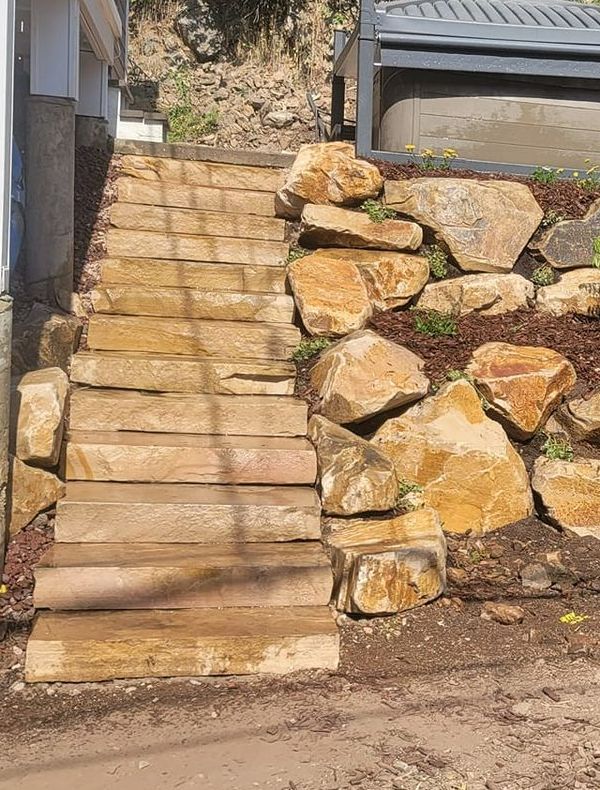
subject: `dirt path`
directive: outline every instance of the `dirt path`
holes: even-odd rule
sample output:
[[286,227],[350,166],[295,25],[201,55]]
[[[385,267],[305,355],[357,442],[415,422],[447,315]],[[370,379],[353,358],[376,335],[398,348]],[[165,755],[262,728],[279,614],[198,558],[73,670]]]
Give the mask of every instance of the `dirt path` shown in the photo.
[[424,678],[387,677],[362,683],[345,677],[314,674],[274,680],[198,682],[194,681],[54,687],[29,689],[9,695],[3,718],[11,721],[2,746],[5,760],[0,769],[0,789],[54,790],[65,788],[146,790],[180,788],[210,790],[250,790],[257,787],[290,790],[339,790],[346,788],[405,790],[542,790],[600,787],[600,675],[598,664],[585,657],[548,662],[541,659],[528,665],[431,675]]

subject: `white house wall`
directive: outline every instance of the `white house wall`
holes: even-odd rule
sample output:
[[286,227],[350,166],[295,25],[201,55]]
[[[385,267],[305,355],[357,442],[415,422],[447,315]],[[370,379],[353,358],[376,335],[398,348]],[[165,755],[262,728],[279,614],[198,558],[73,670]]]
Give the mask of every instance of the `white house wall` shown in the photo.
[[15,4],[13,0],[4,0],[0,5],[0,293],[4,294],[8,291],[10,231],[11,189],[12,133],[13,73],[14,67],[13,49],[14,45]]
[[31,94],[38,95],[78,99],[79,67],[79,49],[80,11],[79,0],[31,0]]
[[81,51],[80,56],[80,98],[76,110],[77,115],[101,118],[108,118],[108,64],[98,59],[93,52]]
[[112,65],[114,61],[116,49],[116,43],[120,38],[123,32],[120,18],[117,7],[113,0],[81,0],[81,6],[82,22],[87,36],[98,58]]

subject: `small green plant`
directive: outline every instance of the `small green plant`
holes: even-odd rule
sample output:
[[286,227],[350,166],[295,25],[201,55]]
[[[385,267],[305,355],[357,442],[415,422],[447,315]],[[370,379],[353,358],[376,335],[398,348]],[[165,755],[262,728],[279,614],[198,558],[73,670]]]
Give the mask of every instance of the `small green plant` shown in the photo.
[[485,556],[482,552],[477,549],[471,549],[469,553],[469,558],[472,564],[476,565],[482,562]]
[[531,172],[531,178],[538,183],[548,185],[555,183],[558,179],[560,175],[560,171],[546,166],[538,166]]
[[417,147],[413,144],[405,144],[405,151],[410,154],[413,161],[419,168],[425,170],[438,169],[447,170],[451,167],[453,160],[457,158],[458,154],[454,149],[450,148],[444,149],[441,154],[437,154],[433,149],[427,148],[423,149],[418,156],[415,152]]
[[414,511],[420,506],[416,498],[411,495],[417,495],[423,492],[423,486],[415,482],[404,479],[399,479],[398,495],[395,510]]
[[573,178],[579,187],[589,191],[597,191],[600,187],[600,165],[591,165],[591,160],[586,158],[585,163],[588,167],[583,175],[576,171],[572,173]]
[[541,223],[541,227],[546,228],[551,227],[560,222],[564,221],[564,216],[556,211],[552,209],[548,209],[545,213]]
[[177,101],[168,111],[169,132],[168,136],[169,142],[194,142],[207,135],[212,134],[217,130],[219,119],[218,110],[214,108],[202,114],[198,114],[192,103],[191,94],[191,74],[189,68],[180,68],[173,73],[173,78]]
[[396,216],[396,212],[392,208],[385,206],[379,201],[371,199],[368,199],[361,204],[361,208],[369,217],[374,223],[381,223],[387,220],[392,219]]
[[309,359],[319,353],[330,345],[331,341],[327,338],[323,337],[315,337],[311,338],[303,338],[296,349],[292,352],[292,360],[296,362]]
[[438,245],[430,245],[425,250],[425,255],[428,261],[432,276],[437,279],[442,279],[446,277],[448,273],[448,256],[442,248]]
[[546,435],[546,439],[541,448],[546,457],[552,460],[561,460],[571,462],[574,460],[574,451],[569,441],[561,436],[555,435]]
[[455,336],[458,332],[458,324],[456,318],[450,314],[432,310],[415,310],[414,321],[414,326],[417,332],[431,336]]
[[446,376],[447,380],[451,382],[461,380],[465,380],[472,384],[473,384],[473,379],[471,375],[465,371],[454,369],[447,371]]
[[288,254],[286,261],[288,264],[296,261],[310,254],[312,252],[306,249],[299,246],[296,246],[291,248]]
[[545,286],[552,285],[555,281],[555,276],[553,268],[548,263],[535,268],[532,273],[530,279],[537,286]]
[[594,237],[592,245],[593,249],[592,262],[592,266],[595,268],[600,269],[600,237]]

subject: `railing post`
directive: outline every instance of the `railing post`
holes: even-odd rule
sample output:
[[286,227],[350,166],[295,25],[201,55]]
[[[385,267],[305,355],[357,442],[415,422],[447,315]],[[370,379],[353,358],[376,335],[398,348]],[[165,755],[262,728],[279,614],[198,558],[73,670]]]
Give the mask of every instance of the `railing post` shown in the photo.
[[361,0],[358,43],[358,72],[357,93],[356,150],[358,156],[368,157],[372,155],[373,145],[373,105],[375,48],[375,21],[376,17],[374,0]]

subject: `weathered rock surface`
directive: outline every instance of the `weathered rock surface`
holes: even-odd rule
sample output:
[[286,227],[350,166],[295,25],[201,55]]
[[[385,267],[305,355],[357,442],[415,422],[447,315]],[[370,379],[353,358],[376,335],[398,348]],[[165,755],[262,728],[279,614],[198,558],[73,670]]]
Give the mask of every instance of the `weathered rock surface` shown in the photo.
[[501,421],[510,435],[521,440],[530,438],[547,419],[576,381],[576,373],[571,363],[562,355],[552,349],[532,346],[518,346],[506,343],[493,342],[482,345],[475,351],[466,371],[473,377],[478,388],[490,405],[490,413]]
[[485,273],[465,276],[433,283],[426,286],[417,303],[419,308],[430,309],[458,316],[463,316],[477,311],[483,315],[497,315],[529,306],[528,300],[534,298],[535,292],[533,283],[518,274],[491,274]]
[[503,625],[512,625],[521,623],[525,616],[525,610],[518,606],[488,601],[484,604],[481,615],[481,619],[498,622]]
[[370,299],[375,310],[383,311],[406,305],[410,299],[421,291],[429,279],[429,264],[425,257],[413,254],[390,252],[380,252],[364,250],[354,250],[350,253],[346,250],[332,251],[338,256],[350,256],[358,268],[367,288]]
[[383,187],[383,179],[377,167],[363,160],[356,159],[353,144],[341,142],[335,142],[302,146],[283,186],[276,195],[276,210],[279,215],[289,218],[299,218],[306,203],[344,206],[349,205],[356,205],[369,198],[377,198]]
[[520,575],[522,586],[533,591],[540,592],[549,588],[552,584],[552,580],[545,566],[542,563],[536,562],[528,564],[520,570]]
[[15,457],[11,458],[10,534],[14,535],[30,523],[37,514],[55,504],[65,493],[64,483],[55,475],[48,471],[27,465]]
[[511,270],[523,249],[541,222],[543,213],[527,185],[505,181],[481,181],[452,178],[418,178],[399,181],[387,181],[385,185],[385,198],[388,205],[432,229],[446,244],[459,265],[464,271],[507,272]]
[[59,313],[44,305],[35,303],[26,317],[21,321],[17,322],[13,330],[12,359],[13,370],[18,373],[50,367],[58,367],[67,372],[71,357],[76,349],[81,332],[81,323],[72,315]]
[[366,286],[356,265],[346,256],[332,255],[326,250],[321,250],[299,259],[290,264],[288,268],[288,276],[298,309],[307,330],[314,335],[329,335],[342,336],[364,327],[372,314],[372,308]]
[[476,534],[488,532],[529,516],[533,510],[532,498],[525,466],[500,425],[486,416],[477,393],[467,381],[460,380],[443,386],[437,394],[409,409],[401,416],[387,420],[374,436],[373,442],[393,459],[398,478],[421,484],[427,505],[438,510],[446,531],[460,533],[471,530]]
[[398,485],[393,462],[369,442],[319,415],[314,415],[309,422],[308,434],[316,448],[321,490],[321,500],[324,511],[330,514],[346,516],[375,511],[385,511],[394,507],[398,498]]
[[593,268],[576,269],[562,273],[559,281],[555,284],[539,288],[537,294],[537,308],[542,311],[550,313],[555,316],[561,316],[569,313],[583,315],[600,315],[600,270]]
[[444,592],[446,584],[446,544],[438,514],[430,507],[387,520],[352,520],[340,522],[332,519],[328,522],[332,530],[330,541],[334,571],[334,599],[337,609],[353,613],[380,614],[401,612],[432,600]]
[[567,220],[559,222],[546,231],[542,239],[535,247],[552,266],[559,269],[566,269],[580,267],[590,267],[592,260],[594,239],[600,236],[600,200],[596,200],[582,219]]
[[565,404],[560,413],[560,420],[576,438],[593,443],[600,443],[600,390],[588,397],[572,400]]
[[330,246],[398,251],[415,250],[421,245],[423,237],[421,228],[415,223],[409,221],[389,219],[382,222],[373,222],[365,212],[345,209],[331,206],[307,205],[302,212],[302,221],[300,241],[304,246]]
[[42,370],[28,372],[17,381],[13,393],[13,405],[12,410],[15,451],[20,460],[40,466],[53,466],[58,463],[63,433],[66,401],[69,388],[69,382],[66,373],[59,368],[47,368]]
[[360,422],[378,413],[388,411],[419,399],[427,393],[430,382],[423,372],[423,361],[407,349],[383,338],[368,329],[352,334],[324,351],[311,372],[311,383],[320,396],[316,411],[336,423]]
[[540,457],[535,461],[532,479],[533,490],[540,496],[543,508],[551,522],[563,528],[567,528],[580,535],[589,535],[600,539],[600,460],[588,459],[571,462]]

